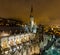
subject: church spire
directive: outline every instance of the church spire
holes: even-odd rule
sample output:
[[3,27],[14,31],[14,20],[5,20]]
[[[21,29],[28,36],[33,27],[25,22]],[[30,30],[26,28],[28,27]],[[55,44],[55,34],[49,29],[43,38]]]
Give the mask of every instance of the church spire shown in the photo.
[[30,17],[33,17],[32,12],[33,14],[33,6],[31,5]]
[[33,30],[34,22],[33,11],[33,6],[31,4],[30,16],[30,21],[31,29],[31,33]]

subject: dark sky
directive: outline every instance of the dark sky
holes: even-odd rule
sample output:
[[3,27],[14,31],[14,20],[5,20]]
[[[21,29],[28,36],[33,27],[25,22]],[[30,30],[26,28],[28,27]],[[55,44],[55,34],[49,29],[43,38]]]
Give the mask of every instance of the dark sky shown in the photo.
[[6,18],[10,17],[8,18],[12,17],[16,18],[15,17],[20,19],[26,22],[29,22],[30,15],[31,3],[33,6],[33,15],[35,19],[36,24],[37,23],[50,24],[60,24],[60,0],[0,0],[0,17],[4,17]]

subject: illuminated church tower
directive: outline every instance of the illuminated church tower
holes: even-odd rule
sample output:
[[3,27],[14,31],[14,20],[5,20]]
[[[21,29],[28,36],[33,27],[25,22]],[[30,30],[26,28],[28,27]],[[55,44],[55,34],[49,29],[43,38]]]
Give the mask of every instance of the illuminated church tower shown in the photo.
[[33,11],[33,7],[31,5],[30,17],[30,23],[31,27],[30,25],[30,30],[32,33],[33,29],[34,23]]
[[38,32],[37,31],[37,26],[34,21],[33,12],[33,6],[31,6],[30,17],[30,31],[34,33]]

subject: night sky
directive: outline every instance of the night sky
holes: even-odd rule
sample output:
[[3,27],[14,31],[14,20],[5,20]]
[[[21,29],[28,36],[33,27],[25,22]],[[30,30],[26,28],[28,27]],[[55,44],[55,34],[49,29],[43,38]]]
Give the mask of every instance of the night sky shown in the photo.
[[25,22],[29,22],[30,17],[30,13],[31,5],[32,3],[33,9],[33,15],[35,19],[35,21],[38,25],[38,23],[47,24],[60,24],[60,0],[0,0],[0,17],[9,18],[18,18],[18,20],[23,20]]

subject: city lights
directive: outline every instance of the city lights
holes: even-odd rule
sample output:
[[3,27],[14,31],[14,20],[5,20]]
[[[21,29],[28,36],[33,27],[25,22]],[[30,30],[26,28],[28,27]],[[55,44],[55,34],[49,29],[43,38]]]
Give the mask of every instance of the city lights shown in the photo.
[[0,55],[60,55],[60,0],[59,1],[57,0],[0,0]]

